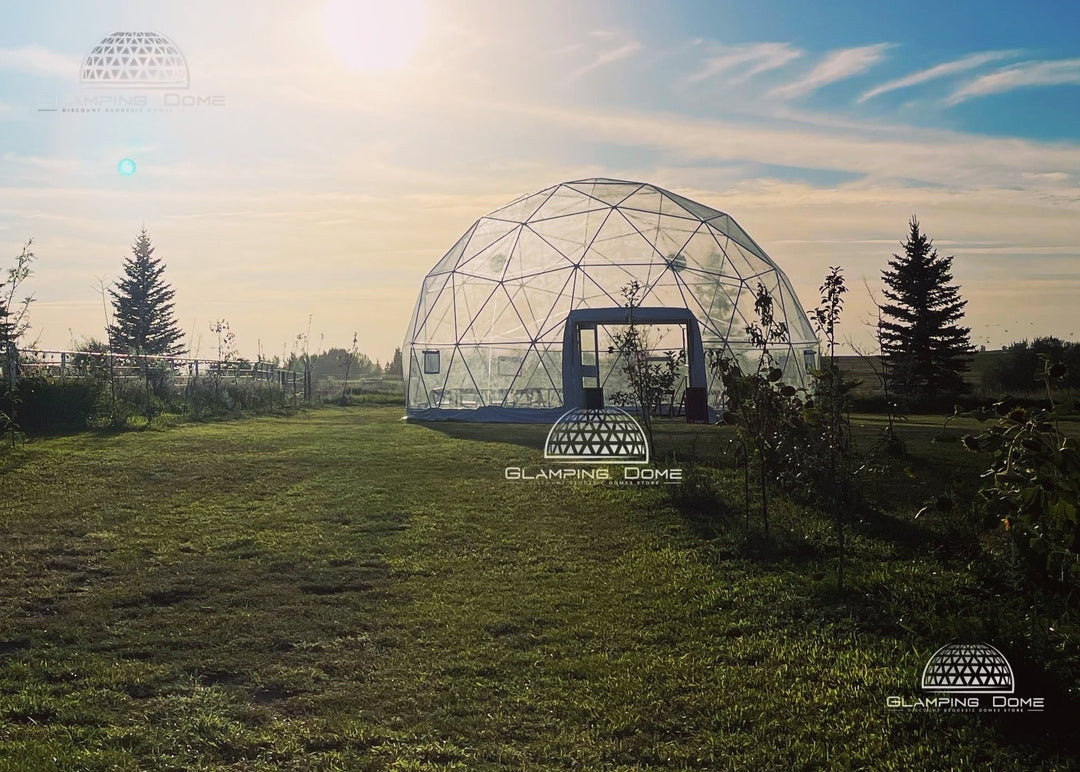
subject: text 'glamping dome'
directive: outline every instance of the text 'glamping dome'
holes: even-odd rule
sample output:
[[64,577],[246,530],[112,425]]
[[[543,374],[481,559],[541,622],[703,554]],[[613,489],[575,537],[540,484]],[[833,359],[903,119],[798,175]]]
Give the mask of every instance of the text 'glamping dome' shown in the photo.
[[[627,389],[618,356],[608,349],[627,317],[624,290],[635,280],[640,286],[636,313],[653,315],[647,333],[650,350],[658,357],[669,350],[686,350],[689,367],[680,386],[707,387],[710,406],[722,405],[722,385],[705,368],[703,351],[716,350],[738,357],[750,370],[756,366],[746,328],[755,319],[755,292],[760,282],[772,295],[776,320],[786,322],[790,339],[769,349],[788,382],[801,384],[818,342],[787,277],[730,216],[649,184],[605,179],[590,179],[563,183],[520,198],[476,221],[425,277],[405,340],[404,355],[408,412],[415,417],[487,420],[547,420],[567,407],[581,407],[584,387],[602,388],[609,402]],[[680,394],[674,393],[670,404],[676,408]]]

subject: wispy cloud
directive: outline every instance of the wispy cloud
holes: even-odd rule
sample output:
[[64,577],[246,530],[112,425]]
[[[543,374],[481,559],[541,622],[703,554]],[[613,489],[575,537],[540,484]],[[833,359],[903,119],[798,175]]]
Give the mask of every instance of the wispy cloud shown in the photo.
[[78,171],[81,165],[79,161],[72,159],[42,157],[21,155],[8,151],[0,155],[0,162],[16,164],[52,171]]
[[728,77],[729,82],[735,84],[744,82],[759,74],[782,67],[802,55],[802,52],[785,43],[756,43],[744,46],[726,47],[717,54],[706,59],[703,67],[688,78],[688,82],[700,82],[734,71],[733,77]]
[[74,58],[48,50],[40,46],[33,45],[16,48],[0,48],[0,69],[11,70],[33,75],[44,75],[58,77],[73,77],[77,74],[78,66],[78,60]]
[[961,58],[918,71],[906,76],[886,82],[865,92],[859,97],[858,102],[862,103],[870,99],[892,91],[916,85],[937,79],[979,68],[991,62],[1012,57],[1017,55],[1018,51],[993,51],[968,55]]
[[1066,59],[1068,60],[1022,62],[979,77],[959,88],[946,102],[952,106],[968,99],[1014,90],[1019,88],[1069,84],[1080,84],[1080,59]]
[[[876,182],[909,180],[956,190],[990,187],[1012,188],[1025,185],[1023,174],[1058,172],[1080,175],[1080,147],[1001,138],[981,137],[966,133],[908,127],[901,133],[890,131],[878,134],[803,125],[796,128],[694,118],[683,115],[652,112],[634,112],[558,107],[530,102],[512,103],[500,103],[498,108],[528,117],[534,124],[550,123],[578,130],[592,138],[661,149],[686,163],[702,160],[729,162],[742,160],[797,168],[839,171],[859,175]],[[1041,192],[1080,211],[1080,200],[1040,184]]]
[[785,98],[794,98],[803,96],[831,83],[849,78],[868,70],[884,58],[884,52],[892,46],[888,42],[872,45],[838,50],[831,53],[808,73],[797,80],[771,90],[770,96]]
[[606,46],[596,54],[592,61],[570,74],[570,80],[575,80],[593,71],[629,57],[638,52],[642,47],[640,42],[632,38],[628,38],[620,32],[608,30],[599,30],[592,33],[593,37],[605,41]]

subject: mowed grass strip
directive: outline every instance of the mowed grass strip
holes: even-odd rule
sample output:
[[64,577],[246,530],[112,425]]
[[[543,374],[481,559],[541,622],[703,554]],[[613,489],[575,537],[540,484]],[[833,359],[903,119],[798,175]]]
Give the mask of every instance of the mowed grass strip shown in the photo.
[[[34,442],[3,458],[0,565],[0,770],[853,769],[1053,769],[1071,763],[1043,745],[1025,745],[984,716],[889,712],[885,696],[916,694],[918,671],[933,649],[867,598],[862,609],[828,594],[829,567],[813,549],[754,561],[724,551],[721,538],[707,539],[669,505],[663,489],[503,479],[506,465],[539,466],[546,427],[427,427],[401,423],[399,408],[364,407],[111,436],[82,435]],[[952,614],[949,598],[972,588],[972,577],[954,566],[897,552],[879,539],[855,534],[866,585],[894,602],[921,594]],[[669,452],[693,455],[715,453],[727,442],[715,428],[673,426],[663,435]]]

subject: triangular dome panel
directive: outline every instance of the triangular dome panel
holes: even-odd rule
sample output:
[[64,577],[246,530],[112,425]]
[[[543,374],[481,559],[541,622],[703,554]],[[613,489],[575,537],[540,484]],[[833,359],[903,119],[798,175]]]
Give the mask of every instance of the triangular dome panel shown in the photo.
[[[787,325],[792,338],[772,352],[790,380],[801,382],[805,374],[804,351],[818,346],[813,330],[786,276],[751,237],[728,214],[646,183],[598,178],[564,183],[521,197],[477,220],[439,261],[422,284],[406,338],[407,395],[409,411],[445,410],[512,409],[516,421],[524,408],[555,409],[567,398],[562,350],[569,313],[593,308],[608,312],[625,308],[625,289],[633,282],[640,284],[638,299],[642,308],[687,309],[695,319],[705,348],[725,350],[747,362],[755,356],[745,328],[755,320],[754,293],[760,282],[773,295],[776,317]],[[609,358],[602,383],[611,388],[619,386]],[[711,401],[718,400],[723,389],[710,378],[707,386]],[[598,340],[610,340],[613,328],[607,328]],[[440,352],[425,359],[425,351]]]

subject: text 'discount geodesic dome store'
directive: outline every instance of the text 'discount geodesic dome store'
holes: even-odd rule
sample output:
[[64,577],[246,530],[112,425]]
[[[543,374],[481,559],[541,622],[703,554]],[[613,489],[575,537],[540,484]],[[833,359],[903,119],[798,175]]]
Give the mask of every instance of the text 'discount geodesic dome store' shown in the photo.
[[745,369],[756,366],[746,328],[755,318],[755,293],[760,282],[772,295],[776,318],[787,323],[788,340],[769,349],[787,381],[801,385],[819,344],[786,275],[729,215],[652,185],[607,179],[592,179],[563,183],[523,197],[477,220],[424,278],[403,347],[408,415],[422,419],[545,421],[587,403],[586,389],[618,405],[629,391],[618,355],[610,350],[613,339],[628,322],[624,289],[636,281],[640,286],[633,321],[645,330],[650,352],[660,360],[668,350],[686,352],[681,380],[670,393],[669,409],[677,411],[687,388],[705,389],[710,407],[722,406],[723,387],[705,366],[705,351],[716,350],[741,358]]

